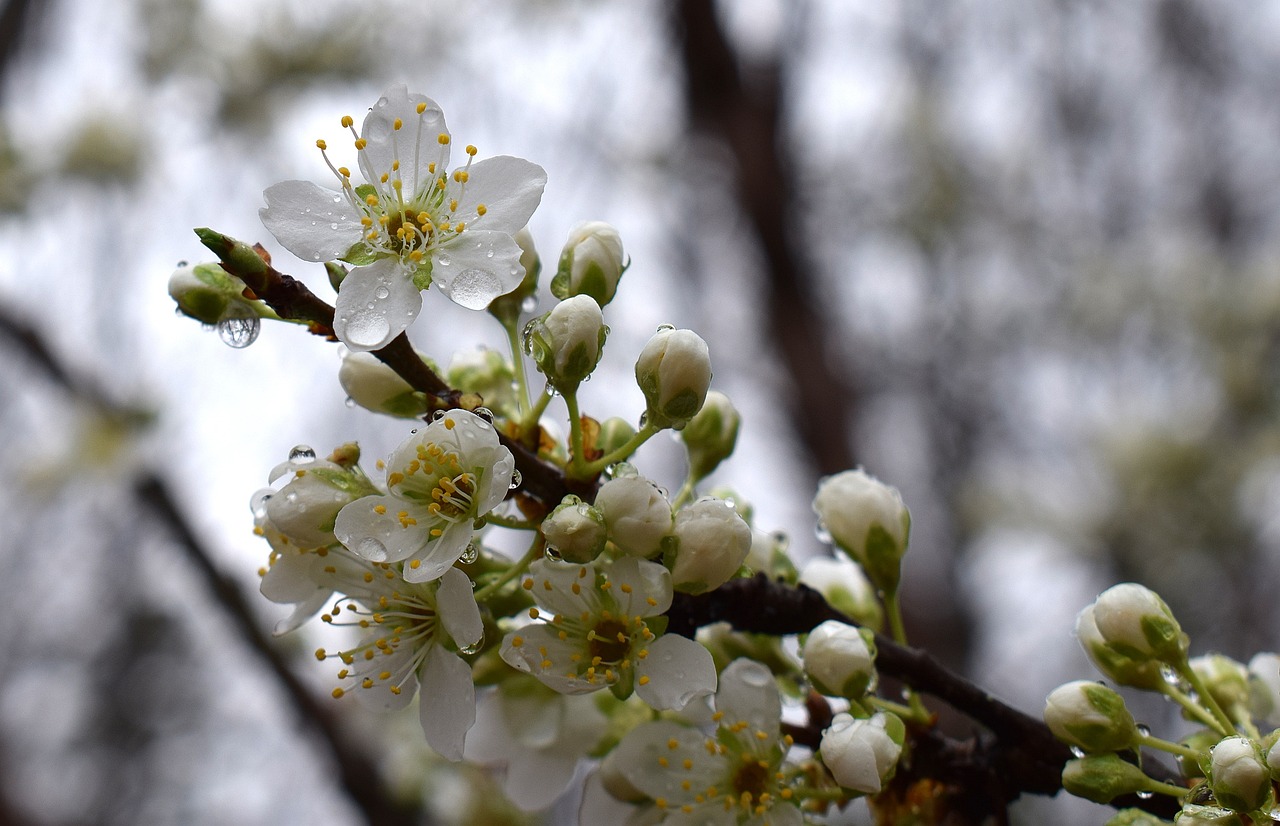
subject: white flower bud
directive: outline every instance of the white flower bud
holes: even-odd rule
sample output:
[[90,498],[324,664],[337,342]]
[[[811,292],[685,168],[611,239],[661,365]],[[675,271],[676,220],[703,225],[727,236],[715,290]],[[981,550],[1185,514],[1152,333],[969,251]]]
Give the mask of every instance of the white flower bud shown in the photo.
[[711,497],[705,497],[683,508],[675,515],[673,531],[677,546],[674,563],[671,568],[674,590],[695,594],[715,589],[732,577],[738,572],[751,546],[751,529],[728,503]]
[[591,296],[579,295],[564,300],[544,316],[532,322],[527,333],[531,354],[541,371],[552,385],[563,392],[573,392],[584,378],[590,375],[599,361],[607,333],[600,307]]
[[689,329],[661,329],[645,345],[635,365],[635,373],[638,384],[645,396],[647,405],[646,415],[650,423],[659,427],[682,428],[703,406],[712,376],[708,347],[705,341]]
[[1169,608],[1157,594],[1144,586],[1134,583],[1123,583],[1105,590],[1094,603],[1094,621],[1101,636],[1112,649],[1133,659],[1155,659],[1171,665],[1177,665],[1185,662],[1189,642]]
[[867,719],[857,719],[846,713],[836,715],[830,727],[824,731],[821,739],[820,752],[823,761],[837,783],[844,787],[868,794],[878,793],[892,776],[902,751],[904,727],[900,719],[893,715],[878,713]]
[[575,497],[566,497],[565,501],[553,511],[542,523],[541,530],[549,546],[566,561],[581,564],[594,560],[605,547],[607,536],[605,521],[599,510]]
[[873,585],[867,578],[861,567],[840,554],[836,558],[818,557],[810,559],[806,564],[798,581],[822,594],[829,605],[865,627],[878,631],[883,626],[883,611]]
[[1184,803],[1182,808],[1176,816],[1174,821],[1177,826],[1243,826],[1243,822],[1235,812],[1215,805],[1204,805],[1188,803]]
[[1280,655],[1269,652],[1260,652],[1251,659],[1247,667],[1250,696],[1250,709],[1252,716],[1262,720],[1272,727],[1280,727]]
[[859,629],[841,622],[828,620],[816,627],[809,635],[803,649],[804,668],[816,688],[823,694],[855,699],[875,689],[877,677],[874,663],[876,655],[872,632]]
[[1135,746],[1138,736],[1136,725],[1121,696],[1113,690],[1101,684],[1087,681],[1075,681],[1060,686],[1048,695],[1044,716],[1045,723],[1059,740],[1089,752],[1114,752]]
[[812,505],[822,528],[829,533],[834,542],[860,564],[874,585],[884,592],[896,591],[900,576],[901,559],[907,548],[910,528],[910,516],[897,489],[883,483],[859,469],[847,471],[823,478]]
[[551,290],[558,298],[580,295],[590,295],[601,306],[608,304],[614,296],[621,276],[625,268],[622,241],[616,228],[604,222],[593,221],[581,223],[572,228],[560,258],[557,273],[552,281]]
[[661,542],[673,529],[673,516],[670,503],[653,482],[640,476],[622,476],[607,482],[599,489],[594,505],[604,517],[610,540],[626,553],[642,557],[654,557],[661,549]]
[[1215,702],[1231,717],[1240,717],[1247,716],[1249,712],[1250,691],[1248,671],[1244,665],[1220,654],[1210,654],[1192,658],[1189,662],[1192,669],[1201,680]]
[[423,395],[414,391],[412,387],[391,368],[368,352],[349,352],[344,355],[338,374],[339,381],[347,396],[358,405],[370,411],[403,418],[416,418],[428,411],[428,403]]
[[359,495],[351,473],[338,465],[325,461],[311,461],[306,468],[293,469],[290,481],[266,500],[266,515],[273,527],[300,548],[317,548],[337,543],[333,530],[338,512]]
[[1236,736],[1224,739],[1211,749],[1209,773],[1211,787],[1218,802],[1222,805],[1239,812],[1252,812],[1261,807],[1270,794],[1270,776],[1266,765],[1259,755],[1253,743],[1245,737]]
[[1117,652],[1109,645],[1098,629],[1095,620],[1095,606],[1091,604],[1081,611],[1077,617],[1075,634],[1083,649],[1100,672],[1118,684],[1154,691],[1159,688],[1164,679],[1158,662],[1147,658],[1136,659]]
[[703,406],[681,431],[680,436],[686,447],[690,465],[690,475],[695,481],[703,479],[716,469],[718,465],[732,454],[735,447],[741,420],[739,413],[725,394],[713,390],[707,393]]
[[1149,789],[1153,782],[1140,768],[1119,758],[1115,753],[1088,756],[1068,761],[1063,770],[1062,776],[1063,788],[1073,795],[1104,804],[1119,796]]
[[1271,776],[1274,781],[1280,782],[1280,738],[1267,750],[1266,757],[1266,763],[1270,772]]

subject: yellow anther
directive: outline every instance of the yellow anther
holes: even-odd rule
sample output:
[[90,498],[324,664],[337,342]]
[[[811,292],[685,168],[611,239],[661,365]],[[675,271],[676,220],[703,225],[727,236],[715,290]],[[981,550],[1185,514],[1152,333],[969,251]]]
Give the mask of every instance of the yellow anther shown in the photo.
[[268,571],[266,567],[260,567],[258,570],[258,574],[260,577],[265,576]]
[[316,147],[323,151],[327,150],[327,143],[322,139],[318,139],[316,142]]
[[324,572],[332,574],[336,574],[336,567],[330,565],[323,568]]
[[383,173],[380,177],[380,183],[386,183],[389,179],[388,173]]
[[322,661],[326,659],[327,654],[324,648],[317,648],[314,653],[317,660]]
[[445,145],[449,144],[450,140],[450,136],[445,133],[440,133],[437,138],[439,145]]
[[404,475],[398,472],[394,472],[388,475],[387,482],[388,486],[395,486],[401,484],[404,480]]
[[375,514],[376,513],[379,515],[385,515],[387,511],[386,505],[379,504],[374,507]]
[[484,216],[487,212],[487,207],[483,204],[478,204],[476,210],[477,216]]
[[625,594],[631,594],[633,591],[632,587],[628,584],[624,583],[620,585],[620,590]]
[[346,692],[340,687],[335,687],[331,693],[333,698],[337,699],[342,697]]
[[571,590],[575,595],[579,595],[581,592],[581,588],[578,582],[574,582],[571,586]]
[[460,233],[464,231],[467,225],[463,222],[458,222],[454,227],[454,232]]
[[359,138],[354,141],[354,145],[357,150],[363,150],[367,146],[367,142],[364,138]]
[[511,643],[513,647],[518,648],[524,645],[524,638],[517,635],[512,638]]
[[338,170],[341,175],[346,178],[349,178],[351,174],[349,168],[345,167],[339,167]]
[[468,155],[474,157],[478,153],[478,149],[473,145],[467,145],[465,150]]
[[534,581],[530,578],[526,578],[522,583],[522,587],[526,590],[532,590],[534,586]]
[[669,766],[669,760],[665,757],[659,757],[657,762],[661,767],[665,768]]
[[372,688],[374,684],[372,679],[366,677],[361,684],[363,688],[367,689]]
[[363,577],[364,581],[367,583],[373,582],[373,574],[369,572],[366,572]]
[[337,673],[337,677],[340,679],[344,679],[349,675],[349,670],[344,668]]
[[638,683],[643,686],[648,685],[650,681],[650,677],[646,675],[639,677]]
[[420,567],[421,563],[420,559],[414,559],[409,562],[409,567],[416,570]]
[[390,688],[391,693],[397,696],[401,694],[401,689],[399,686],[392,685]]
[[687,757],[683,762],[683,768],[686,770],[691,770],[693,766],[693,761]]
[[378,205],[378,197],[374,194],[371,193],[365,197],[366,204],[372,207]]
[[465,170],[460,169],[454,171],[453,178],[457,183],[466,183],[469,179],[469,173]]
[[421,115],[425,110],[427,106],[426,102],[419,102],[416,107],[417,114]]
[[540,615],[540,612],[538,608],[534,607],[529,609],[529,617],[532,619],[538,619]]
[[451,430],[455,428],[456,424],[455,420],[451,418],[446,418],[444,421],[444,425],[447,430]]
[[344,115],[341,119],[341,124],[344,128],[348,128],[352,127],[354,122],[352,117],[349,115]]
[[667,742],[668,749],[673,750],[677,749],[679,746],[679,741],[675,738],[670,738]]
[[403,123],[400,118],[396,118],[393,122],[393,130],[399,131],[403,127]]

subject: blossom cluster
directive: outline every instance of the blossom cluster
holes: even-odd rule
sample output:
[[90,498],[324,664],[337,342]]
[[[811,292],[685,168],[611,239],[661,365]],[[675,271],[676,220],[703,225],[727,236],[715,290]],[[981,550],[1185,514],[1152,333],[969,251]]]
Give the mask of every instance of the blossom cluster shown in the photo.
[[[813,503],[820,529],[836,549],[799,572],[787,555],[785,538],[754,527],[750,506],[733,492],[702,490],[705,482],[734,451],[741,417],[728,397],[713,389],[709,346],[694,331],[663,325],[635,356],[635,382],[645,401],[633,425],[621,419],[597,420],[581,411],[579,394],[603,358],[609,332],[604,316],[629,265],[618,230],[599,221],[573,227],[548,286],[556,304],[533,316],[541,264],[525,224],[539,203],[547,175],[537,165],[511,156],[477,160],[475,146],[451,169],[453,138],[435,101],[397,86],[381,97],[360,125],[344,116],[359,174],[330,160],[327,141],[316,142],[336,184],[287,181],[267,188],[260,219],[283,247],[306,261],[324,263],[337,293],[331,333],[347,347],[338,378],[354,405],[413,423],[396,450],[369,463],[351,443],[322,458],[299,445],[252,499],[255,531],[271,548],[261,575],[261,594],[289,611],[276,633],[295,633],[314,616],[331,628],[314,656],[334,669],[333,698],[388,712],[415,705],[426,743],[444,758],[494,766],[515,804],[534,811],[554,802],[586,760],[594,766],[582,822],[799,824],[834,805],[886,791],[906,747],[906,725],[930,720],[917,695],[906,704],[877,697],[876,633],[883,623],[903,642],[897,591],[911,520],[898,492],[858,469],[824,479]],[[849,620],[820,624],[789,649],[730,629],[705,629],[695,638],[668,630],[676,600],[698,598],[758,572],[815,588]],[[456,353],[443,371],[430,353],[414,355],[453,392],[429,393],[379,355],[424,311],[423,293],[433,286],[458,305],[486,313],[506,331],[512,350]],[[181,310],[215,324],[232,310],[285,321],[225,260],[176,273],[169,287]],[[688,473],[674,495],[631,463],[639,446],[663,430],[677,431],[688,461]],[[555,474],[573,493],[553,502],[523,483],[520,460]],[[783,720],[788,709],[828,708],[801,748]],[[558,439],[548,411],[553,397],[564,401],[568,434]],[[498,552],[496,534],[524,537],[524,553]]]

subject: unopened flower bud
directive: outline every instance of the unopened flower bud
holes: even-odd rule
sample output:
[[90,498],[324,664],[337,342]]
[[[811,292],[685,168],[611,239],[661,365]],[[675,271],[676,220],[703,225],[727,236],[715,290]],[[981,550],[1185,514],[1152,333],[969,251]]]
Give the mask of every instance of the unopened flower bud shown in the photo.
[[531,323],[526,333],[530,353],[550,384],[562,392],[574,392],[578,386],[595,368],[599,361],[608,331],[599,305],[590,296],[580,295],[561,301],[553,310]]
[[1081,611],[1076,620],[1075,634],[1085,652],[1100,672],[1118,684],[1149,690],[1157,690],[1164,681],[1159,662],[1147,658],[1135,659],[1115,651],[1101,634],[1095,622],[1095,605],[1091,604]]
[[290,474],[289,482],[265,501],[266,516],[274,528],[300,548],[319,548],[337,543],[333,530],[338,511],[366,491],[351,472],[331,462],[320,460],[310,459],[303,462],[291,461],[276,468],[271,475],[273,481],[286,473]]
[[1271,790],[1271,780],[1267,765],[1259,754],[1254,744],[1246,737],[1234,736],[1223,740],[1211,749],[1209,771],[1210,785],[1219,804],[1236,811],[1247,813],[1259,809],[1268,798]]
[[1105,590],[1094,603],[1094,621],[1101,636],[1112,649],[1133,659],[1155,659],[1167,664],[1176,666],[1185,662],[1189,642],[1169,608],[1157,594],[1144,586],[1134,583],[1123,583]]
[[693,331],[684,329],[660,329],[644,347],[635,365],[635,373],[638,384],[645,396],[647,405],[646,416],[649,423],[658,427],[683,428],[698,412],[704,404],[712,375],[707,343]]
[[667,499],[653,482],[640,476],[621,476],[605,483],[596,495],[595,506],[604,517],[610,540],[626,553],[642,557],[654,557],[661,549],[661,540],[673,530],[673,516],[671,506]]
[[1253,716],[1274,727],[1280,727],[1280,655],[1268,652],[1262,652],[1255,655],[1248,664],[1248,677],[1250,693],[1250,709]]
[[728,397],[714,390],[707,393],[703,406],[680,432],[680,436],[686,447],[690,465],[690,475],[695,481],[703,479],[715,470],[718,465],[732,454],[736,444],[741,418]]
[[695,594],[715,589],[737,573],[750,549],[752,537],[750,528],[730,505],[722,500],[705,497],[681,509],[675,516],[672,534],[676,541],[675,561],[670,568],[674,590]]
[[1115,691],[1101,684],[1087,681],[1074,681],[1060,686],[1048,695],[1044,715],[1045,722],[1059,740],[1088,752],[1114,752],[1136,746],[1139,735],[1136,725],[1121,696]]
[[887,594],[896,591],[900,577],[901,559],[907,548],[910,528],[910,515],[897,489],[883,483],[859,469],[847,471],[823,478],[812,505],[821,525],[835,543],[861,565],[872,583]]
[[1266,763],[1273,781],[1280,782],[1280,737],[1266,750]]
[[581,564],[594,560],[605,547],[607,536],[605,521],[599,510],[575,497],[566,497],[565,501],[547,516],[540,527],[549,546],[565,561]]
[[819,751],[823,761],[837,783],[846,788],[869,794],[877,794],[892,777],[901,754],[905,731],[902,721],[893,714],[878,713],[867,719],[857,719],[846,713],[836,715],[830,727],[823,732]]
[[614,298],[621,275],[625,269],[622,241],[616,228],[604,222],[593,221],[581,223],[572,228],[560,258],[557,273],[551,284],[551,291],[559,299],[580,295],[592,296],[602,308]]
[[446,379],[450,386],[465,393],[475,393],[483,398],[485,407],[500,415],[512,417],[518,414],[518,398],[514,389],[514,373],[511,364],[502,353],[484,347],[455,353],[446,372]]
[[1215,702],[1234,719],[1240,719],[1249,716],[1250,689],[1249,684],[1249,673],[1245,666],[1221,654],[1210,654],[1194,658],[1189,661],[1191,668],[1201,680]]
[[348,352],[343,357],[338,376],[341,386],[351,400],[367,410],[401,418],[418,418],[428,410],[428,403],[424,395],[415,391],[398,373],[368,352]]
[[630,423],[619,417],[612,417],[601,422],[597,436],[595,448],[602,454],[607,455],[622,447],[636,435],[636,430]]
[[875,688],[877,677],[874,663],[876,652],[873,633],[865,629],[859,629],[841,622],[828,620],[816,627],[809,635],[803,649],[804,669],[818,691],[824,694],[852,699],[858,699]]
[[1149,789],[1153,782],[1139,767],[1123,760],[1114,753],[1088,756],[1068,761],[1063,770],[1062,777],[1063,786],[1069,793],[1104,805],[1119,796]]
[[1243,822],[1238,814],[1228,809],[1213,805],[1205,805],[1186,803],[1174,819],[1177,826],[1243,826]]
[[807,561],[798,581],[822,594],[829,605],[865,627],[879,631],[883,623],[883,611],[874,587],[867,578],[861,567],[844,556],[839,555],[835,558],[819,557]]
[[513,236],[521,251],[519,262],[525,274],[521,282],[511,291],[494,299],[488,306],[487,311],[504,323],[513,324],[525,309],[525,304],[536,292],[541,267],[541,263],[535,248],[533,237],[526,226]]
[[245,317],[259,315],[253,302],[243,297],[245,285],[240,279],[228,273],[215,262],[195,265],[184,265],[177,268],[170,277],[168,291],[182,313],[206,324],[216,324],[229,317]]

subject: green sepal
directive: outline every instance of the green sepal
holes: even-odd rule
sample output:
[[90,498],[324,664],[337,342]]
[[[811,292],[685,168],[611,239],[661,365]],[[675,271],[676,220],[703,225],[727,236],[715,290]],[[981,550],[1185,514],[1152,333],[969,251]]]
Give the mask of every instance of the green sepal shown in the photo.
[[427,290],[432,282],[432,265],[430,259],[428,258],[418,264],[413,271],[412,278],[414,286],[420,291]]
[[630,669],[618,669],[619,679],[609,687],[613,696],[620,700],[626,700],[634,693],[634,672]]
[[648,618],[644,621],[646,626],[657,638],[665,633],[670,619],[665,615],[661,615]]
[[902,550],[892,536],[880,524],[873,524],[868,531],[865,546],[865,559],[861,561],[868,577],[877,588],[887,593],[894,593],[897,589],[901,573],[901,558]]
[[355,193],[357,197],[362,203],[366,202],[368,196],[372,195],[377,196],[377,190],[372,184],[364,183],[355,187]]
[[408,391],[404,393],[386,400],[381,404],[379,412],[395,417],[404,418],[418,418],[429,410],[430,406],[425,393],[418,391]]
[[346,253],[337,259],[357,267],[370,265],[376,261],[380,256],[370,245],[363,241],[358,241],[349,248]]
[[1105,826],[1165,826],[1171,822],[1159,818],[1147,812],[1137,809],[1129,808],[1120,811],[1107,822]]
[[341,283],[346,278],[348,271],[346,268],[336,262],[325,262],[325,267],[329,282],[335,292],[339,291]]

